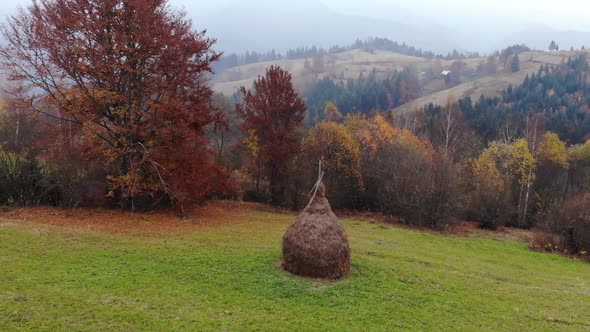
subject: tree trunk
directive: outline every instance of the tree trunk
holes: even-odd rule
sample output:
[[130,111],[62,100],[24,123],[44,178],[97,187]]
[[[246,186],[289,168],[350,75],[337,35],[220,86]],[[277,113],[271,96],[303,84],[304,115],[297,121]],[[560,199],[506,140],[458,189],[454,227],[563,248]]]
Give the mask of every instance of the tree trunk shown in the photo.
[[526,218],[528,209],[528,203],[530,191],[531,183],[529,180],[526,187],[526,190],[524,202],[524,206],[522,214],[522,218],[521,227],[525,226],[526,222]]
[[258,198],[260,194],[260,187],[261,169],[261,161],[260,156],[257,157],[256,176],[256,192]]
[[271,204],[276,206],[281,205],[284,201],[284,188],[283,186],[284,180],[281,176],[279,166],[273,164],[271,167],[270,186],[271,200]]
[[18,108],[16,111],[16,121],[15,138],[15,148],[18,148],[18,142],[20,127],[20,116]]

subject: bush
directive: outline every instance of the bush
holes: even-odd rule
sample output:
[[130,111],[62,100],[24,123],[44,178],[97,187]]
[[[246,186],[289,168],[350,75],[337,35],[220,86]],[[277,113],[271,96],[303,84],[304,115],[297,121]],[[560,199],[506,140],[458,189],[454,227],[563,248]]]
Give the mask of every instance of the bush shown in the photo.
[[377,187],[376,197],[381,211],[388,214],[402,217],[406,223],[419,226],[438,227],[440,221],[448,214],[449,200],[447,177],[435,177],[437,171],[444,171],[434,167],[434,152],[431,146],[407,131],[403,131],[395,138],[378,149],[373,167],[373,176],[376,181]]
[[479,222],[482,228],[494,230],[507,224],[515,214],[515,209],[511,202],[514,198],[510,189],[512,180],[509,176],[506,176],[506,161],[511,154],[511,147],[505,144],[493,143],[481,153],[479,157],[466,166],[466,190],[468,194],[467,215],[468,219],[474,221]]
[[25,205],[36,205],[45,200],[49,190],[49,186],[45,179],[44,169],[40,163],[36,159],[29,155],[0,151],[0,201],[4,204]]
[[354,208],[359,193],[362,189],[361,166],[361,154],[359,145],[344,125],[324,121],[316,126],[303,141],[301,153],[300,168],[304,173],[304,188],[312,188],[317,178],[317,165],[319,160],[325,174],[323,181],[327,188],[327,197],[332,207],[337,209],[344,208]]
[[262,191],[258,192],[255,190],[246,190],[243,195],[242,199],[245,203],[246,202],[267,203],[270,202],[270,194],[266,191]]
[[548,237],[543,237],[536,239],[538,248],[556,247],[561,248],[569,253],[575,253],[590,252],[590,193],[583,193],[567,199],[560,208],[553,212],[544,222],[543,229],[554,236]]

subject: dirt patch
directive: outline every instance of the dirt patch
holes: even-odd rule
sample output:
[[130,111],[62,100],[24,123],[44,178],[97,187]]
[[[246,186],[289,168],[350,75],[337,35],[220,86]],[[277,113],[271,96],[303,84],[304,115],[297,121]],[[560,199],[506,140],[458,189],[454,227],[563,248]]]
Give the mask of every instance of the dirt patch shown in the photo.
[[247,214],[253,210],[267,212],[277,212],[277,210],[261,204],[229,201],[215,201],[203,206],[197,207],[189,211],[189,217],[182,217],[171,210],[165,210],[150,212],[133,212],[117,210],[87,209],[63,209],[51,207],[38,207],[16,208],[6,212],[0,212],[0,224],[3,223],[2,219],[11,223],[30,223],[55,226],[81,231],[129,234],[177,234],[195,231],[205,227],[209,227],[227,223],[238,223],[247,219]]

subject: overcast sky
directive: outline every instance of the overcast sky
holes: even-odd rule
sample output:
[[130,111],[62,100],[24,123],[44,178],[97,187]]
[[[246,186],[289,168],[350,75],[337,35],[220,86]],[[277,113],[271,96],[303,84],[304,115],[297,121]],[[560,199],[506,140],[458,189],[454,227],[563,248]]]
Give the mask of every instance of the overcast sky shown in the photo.
[[[322,2],[333,10],[349,14],[386,18],[389,12],[394,11],[399,8],[412,11],[419,15],[426,17],[449,15],[455,17],[460,13],[488,19],[492,16],[499,18],[513,18],[550,26],[554,28],[590,31],[590,0],[584,0],[435,0],[298,0],[271,0],[276,4],[281,3],[284,7],[299,6],[306,2]],[[169,0],[172,4],[189,8],[192,16],[196,18],[209,12],[223,9],[232,3],[249,0]],[[32,0],[1,0],[0,13],[3,17],[11,12],[15,7],[30,4]]]
[[[310,0],[316,2],[321,2],[334,10],[349,14],[386,18],[390,12],[400,8],[413,11],[418,15],[422,14],[425,18],[440,15],[450,15],[457,16],[464,13],[488,19],[492,16],[499,18],[509,18],[527,21],[531,23],[543,24],[559,29],[568,29],[590,31],[590,0],[562,0],[558,1],[552,0],[361,0]],[[192,0],[171,0],[171,3],[183,6],[188,5],[194,9],[211,10],[224,7],[237,0],[196,1]],[[273,2],[284,4],[284,6],[297,6],[309,0],[273,0]]]
[[[535,48],[544,48],[553,38],[567,48],[590,44],[590,33],[574,33],[569,31],[590,32],[590,0],[381,0],[168,0],[173,7],[184,8],[194,20],[197,29],[207,29],[210,35],[218,39],[218,47],[230,52],[243,52],[247,50],[265,51],[274,48],[280,51],[293,47],[316,45],[326,47],[351,43],[357,38],[362,39],[373,36],[388,38],[438,52],[446,52],[455,48],[464,51],[490,52],[513,43],[524,43]],[[15,11],[17,7],[29,5],[32,0],[1,0],[0,16],[4,18]]]
[[490,18],[490,16],[511,18],[528,21],[532,23],[544,24],[559,29],[590,30],[590,0],[562,0],[558,1],[552,0],[364,0],[362,5],[360,1],[348,0],[324,0],[325,3],[348,12],[360,11],[366,14],[371,12],[375,15],[380,15],[379,9],[400,7],[413,9],[418,13],[423,12],[427,17],[437,13],[444,15],[461,13]]

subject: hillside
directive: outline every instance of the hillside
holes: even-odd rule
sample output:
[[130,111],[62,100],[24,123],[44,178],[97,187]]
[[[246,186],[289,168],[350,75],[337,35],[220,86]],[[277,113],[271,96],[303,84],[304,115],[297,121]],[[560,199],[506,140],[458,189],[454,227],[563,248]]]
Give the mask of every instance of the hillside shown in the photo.
[[420,232],[379,223],[350,219],[344,221],[352,249],[352,274],[344,280],[332,283],[315,281],[292,276],[276,267],[281,255],[281,238],[294,215],[271,212],[259,206],[224,203],[198,209],[188,221],[164,213],[134,214],[117,211],[65,210],[42,208],[0,212],[0,330],[98,330],[102,331],[139,330],[275,330],[437,330],[588,330],[590,326],[590,265],[564,257],[530,251],[518,238],[495,233],[477,232],[465,237]]
[[449,95],[456,100],[468,96],[475,100],[482,95],[490,97],[500,96],[502,92],[511,85],[515,86],[521,84],[524,80],[526,76],[537,72],[540,66],[547,64],[552,65],[560,64],[565,59],[575,53],[571,52],[549,53],[545,52],[528,52],[520,55],[520,71],[515,73],[504,71],[491,75],[479,78],[475,80],[466,82],[454,87],[432,93],[400,106],[394,109],[394,112],[402,112],[413,111],[421,108],[431,103],[438,105],[447,105]]
[[[231,95],[241,86],[250,87],[252,82],[260,75],[264,75],[265,69],[272,65],[279,65],[293,74],[294,83],[299,89],[319,78],[330,76],[340,79],[357,79],[361,73],[366,75],[374,69],[376,70],[378,77],[385,78],[391,75],[393,71],[402,69],[408,66],[414,66],[419,72],[431,67],[439,60],[434,60],[404,55],[398,53],[378,50],[371,52],[359,49],[326,55],[325,62],[325,72],[319,75],[313,74],[304,69],[305,59],[285,60],[270,62],[263,62],[235,67],[218,74],[215,78],[214,90]],[[468,67],[473,69],[486,58],[472,58],[464,60]],[[440,61],[442,67],[450,66],[453,61],[444,60]],[[312,59],[307,60],[311,63]]]
[[[398,53],[378,50],[373,52],[357,49],[346,52],[326,55],[325,64],[325,72],[318,75],[312,73],[304,67],[305,59],[257,63],[235,67],[218,74],[215,79],[214,89],[227,95],[232,95],[241,85],[249,88],[257,77],[264,74],[266,68],[274,64],[282,67],[292,73],[295,86],[302,92],[318,79],[325,77],[332,77],[338,80],[347,79],[356,79],[362,74],[366,75],[375,70],[378,77],[384,79],[390,76],[392,72],[410,66],[418,72],[426,71],[434,67],[449,68],[455,60],[435,60],[403,55]],[[563,51],[558,53],[538,52],[527,52],[520,55],[520,72],[513,73],[500,66],[498,72],[492,75],[464,79],[464,83],[446,90],[442,80],[436,80],[425,86],[423,96],[411,102],[396,108],[395,112],[404,112],[418,109],[430,103],[445,105],[450,95],[458,99],[463,97],[470,96],[475,99],[483,94],[487,96],[497,96],[510,85],[517,85],[523,82],[526,75],[536,72],[540,66],[547,64],[559,64],[576,52]],[[486,61],[486,57],[476,57],[463,60],[468,70],[474,70],[481,64]]]

